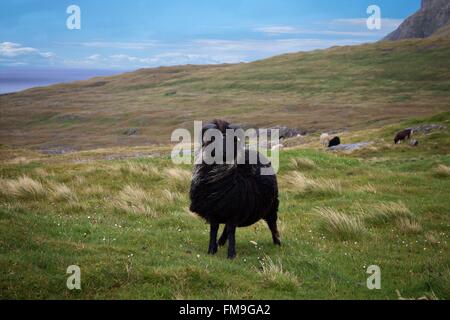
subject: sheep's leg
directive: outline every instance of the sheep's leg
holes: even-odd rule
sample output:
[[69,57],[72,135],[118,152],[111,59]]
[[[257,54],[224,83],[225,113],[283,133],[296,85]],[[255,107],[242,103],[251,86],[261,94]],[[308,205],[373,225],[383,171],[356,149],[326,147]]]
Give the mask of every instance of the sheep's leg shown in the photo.
[[235,238],[236,225],[227,224],[226,226],[229,244],[228,245],[228,257],[229,259],[233,259],[236,257]]
[[228,237],[227,230],[227,226],[225,225],[223,232],[221,236],[218,241],[218,243],[220,246],[224,246],[226,243]]
[[274,217],[269,217],[266,221],[270,230],[272,234],[273,243],[276,245],[281,245],[281,243],[279,233],[277,227],[277,216],[276,213]]
[[217,253],[218,248],[217,243],[217,235],[219,227],[219,224],[211,224],[210,229],[210,241],[209,245],[208,254],[209,254],[213,255]]

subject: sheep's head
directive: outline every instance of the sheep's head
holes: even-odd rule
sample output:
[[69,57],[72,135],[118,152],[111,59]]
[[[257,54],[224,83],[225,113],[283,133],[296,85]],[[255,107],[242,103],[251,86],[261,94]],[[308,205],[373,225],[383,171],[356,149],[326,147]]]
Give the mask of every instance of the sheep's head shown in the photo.
[[202,151],[204,159],[209,159],[214,158],[214,163],[229,163],[234,161],[239,153],[239,151],[243,149],[243,141],[239,137],[243,131],[239,126],[231,124],[223,120],[215,120],[210,123],[203,126],[202,131]]

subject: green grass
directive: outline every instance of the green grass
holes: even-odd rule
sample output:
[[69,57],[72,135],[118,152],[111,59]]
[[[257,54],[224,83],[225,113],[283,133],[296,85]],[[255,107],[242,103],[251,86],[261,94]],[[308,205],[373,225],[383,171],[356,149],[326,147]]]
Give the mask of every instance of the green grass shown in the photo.
[[[450,113],[445,113],[431,118],[411,120],[405,123],[378,129],[349,133],[348,139],[372,140],[378,138],[371,147],[349,154],[334,154],[310,145],[282,151],[280,173],[280,228],[282,247],[274,247],[268,228],[263,222],[237,231],[237,258],[230,262],[223,247],[216,256],[207,256],[208,225],[188,212],[189,166],[175,167],[166,155],[152,158],[109,161],[91,158],[96,152],[44,157],[2,147],[1,151],[13,155],[12,160],[2,161],[0,172],[0,298],[5,299],[19,298],[44,299],[56,298],[69,299],[308,299],[397,299],[399,290],[401,297],[450,299],[450,254],[448,243],[450,220],[449,179],[447,169],[450,165],[450,136],[448,131],[420,137],[421,144],[416,149],[406,145],[395,146],[390,142],[393,131],[415,123],[449,123]],[[379,265],[382,273],[382,290],[366,289],[366,268],[371,265]],[[69,291],[66,287],[66,268],[71,265],[81,266],[81,291]],[[293,173],[301,174],[293,184]]]

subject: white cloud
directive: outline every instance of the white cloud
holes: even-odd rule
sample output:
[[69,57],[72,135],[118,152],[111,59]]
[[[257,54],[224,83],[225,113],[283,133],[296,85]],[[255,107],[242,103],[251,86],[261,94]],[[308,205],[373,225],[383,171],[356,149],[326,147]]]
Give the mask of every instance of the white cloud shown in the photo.
[[25,47],[17,43],[9,42],[4,42],[0,43],[0,55],[4,56],[5,57],[10,57],[10,58],[28,54],[33,53],[38,53],[38,50],[34,48],[29,47]]
[[227,52],[232,53],[241,52],[249,54],[250,53],[262,55],[269,55],[280,54],[290,52],[305,51],[324,48],[336,45],[345,45],[361,43],[361,41],[350,39],[335,40],[321,39],[281,39],[259,40],[237,40],[203,39],[195,40],[194,43],[205,51],[214,52]]
[[[21,58],[29,56],[40,57],[48,59],[55,57],[55,54],[51,52],[42,52],[35,48],[29,47],[24,46],[20,44],[11,42],[2,42],[0,45],[0,56],[11,58]],[[20,64],[20,61],[16,61],[15,63]]]
[[146,56],[130,55],[121,53],[105,56],[98,54],[94,54],[84,59],[78,60],[66,60],[66,65],[81,67],[114,68],[120,68],[131,69],[136,68],[193,64],[214,64],[247,62],[280,54],[321,49],[336,45],[347,45],[358,44],[362,42],[357,40],[349,39],[333,40],[319,39],[286,39],[236,40],[214,39],[195,39],[197,40],[188,41],[173,47],[173,51],[162,52],[152,55]]
[[38,53],[43,57],[46,58],[53,58],[57,56],[54,53],[50,52],[42,52]]
[[300,31],[293,27],[289,26],[269,26],[265,27],[260,27],[252,29],[255,30],[253,31],[264,33],[270,35],[290,34],[294,34],[299,33],[299,32]]
[[[366,28],[367,18],[352,18],[348,19],[335,19],[331,21],[331,25],[349,26],[362,27]],[[395,29],[404,21],[403,19],[381,18],[381,20],[382,28],[391,29]]]
[[352,18],[348,19],[336,19],[329,21],[315,23],[316,26],[319,25],[323,28],[313,29],[305,29],[292,26],[268,26],[253,28],[253,31],[265,34],[269,36],[296,35],[318,35],[367,37],[378,36],[382,33],[396,29],[403,21],[402,19],[382,18],[381,23],[382,27],[382,31],[373,31],[367,29],[367,18]]
[[[328,30],[331,28],[318,30],[306,29],[299,29],[292,27],[270,27],[256,28],[252,30],[263,33],[270,36],[277,36],[290,34],[291,35],[318,35],[343,36],[366,37],[379,36],[379,33],[363,29],[365,31],[359,31],[362,29],[352,30],[347,29],[343,30],[334,30],[336,29]],[[352,21],[347,23],[349,25],[358,27],[362,26],[359,21]],[[342,24],[342,22],[332,22],[338,24]],[[364,28],[366,25],[366,20],[364,20]],[[352,20],[357,20],[356,18]]]
[[79,44],[73,44],[76,45],[81,45],[85,47],[100,48],[124,49],[142,50],[159,45],[157,41],[134,42],[109,42],[95,41],[93,42],[83,42]]
[[89,57],[88,55],[87,60],[94,61],[98,61],[102,59],[100,54],[95,54],[90,56]]

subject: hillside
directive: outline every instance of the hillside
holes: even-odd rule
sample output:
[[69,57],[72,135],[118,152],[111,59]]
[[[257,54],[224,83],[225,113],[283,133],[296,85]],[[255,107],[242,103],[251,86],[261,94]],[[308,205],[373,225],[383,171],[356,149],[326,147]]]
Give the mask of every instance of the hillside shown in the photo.
[[376,127],[415,116],[430,115],[450,109],[450,39],[426,39],[376,43],[357,46],[337,47],[312,52],[289,54],[247,64],[167,67],[154,69],[144,69],[116,76],[32,89],[19,93],[0,96],[0,143],[5,145],[51,151],[90,149],[101,147],[146,145],[167,143],[173,129],[179,127],[192,128],[192,121],[223,117],[242,124],[257,126],[284,125],[309,131],[357,129]]
[[426,38],[432,36],[448,37],[450,33],[441,31],[448,30],[450,23],[450,2],[447,0],[422,0],[421,6],[420,10],[408,18],[394,31],[385,38],[385,40],[399,40],[415,38]]

